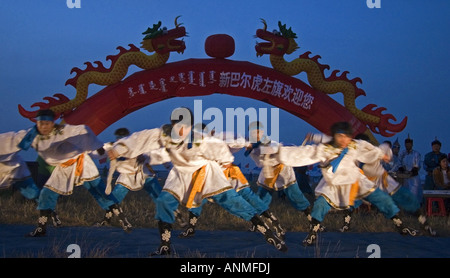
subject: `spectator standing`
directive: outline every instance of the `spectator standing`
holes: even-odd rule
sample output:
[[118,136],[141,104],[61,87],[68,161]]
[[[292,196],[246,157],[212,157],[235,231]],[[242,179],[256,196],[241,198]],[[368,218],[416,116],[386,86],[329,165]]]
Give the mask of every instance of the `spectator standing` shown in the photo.
[[424,190],[432,190],[436,187],[435,183],[433,179],[433,170],[438,167],[440,166],[439,161],[440,157],[443,156],[447,156],[439,150],[441,150],[441,143],[437,138],[431,143],[432,149],[432,151],[426,154],[424,158],[423,167],[427,174],[425,178]]
[[408,138],[404,142],[405,146],[405,150],[402,150],[399,154],[400,166],[398,170],[398,174],[406,174],[406,175],[402,185],[406,187],[414,194],[421,205],[423,204],[423,188],[419,174],[422,164],[421,159],[421,154],[417,151],[413,149],[413,141],[408,134]]

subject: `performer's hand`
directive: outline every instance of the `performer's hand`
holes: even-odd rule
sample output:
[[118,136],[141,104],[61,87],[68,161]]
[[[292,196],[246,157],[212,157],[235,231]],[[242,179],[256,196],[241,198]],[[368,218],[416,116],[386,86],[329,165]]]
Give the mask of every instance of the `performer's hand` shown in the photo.
[[405,168],[403,167],[399,167],[398,170],[398,172],[402,173],[405,172]]
[[411,171],[411,176],[417,176],[418,174],[419,169],[417,167],[413,167]]
[[387,163],[390,162],[391,159],[390,158],[388,155],[384,155],[382,158],[383,161]]
[[246,147],[246,151],[244,152],[244,156],[245,156],[247,157],[251,152],[253,148],[253,146],[254,145],[250,144]]
[[313,134],[312,132],[308,132],[305,137],[304,140],[304,141],[309,142],[311,142],[313,139]]
[[109,149],[107,153],[108,153],[108,157],[111,161],[116,159],[119,155],[114,149]]
[[261,141],[259,141],[255,143],[250,143],[252,144],[248,145],[244,154],[244,156],[247,156],[245,157],[249,156],[249,155],[252,151],[254,148],[258,148],[261,144]]
[[100,155],[104,155],[105,151],[106,150],[102,147],[98,149],[97,150],[98,154]]
[[136,158],[136,162],[139,164],[143,164],[146,160],[146,156],[142,154],[140,155]]

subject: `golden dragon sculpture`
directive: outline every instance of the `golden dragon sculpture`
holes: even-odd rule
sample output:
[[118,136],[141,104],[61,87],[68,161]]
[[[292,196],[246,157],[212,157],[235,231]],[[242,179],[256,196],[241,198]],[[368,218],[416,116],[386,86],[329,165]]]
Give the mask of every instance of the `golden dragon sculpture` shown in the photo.
[[392,114],[381,114],[387,108],[381,107],[376,108],[375,104],[369,104],[361,110],[356,107],[355,100],[358,96],[366,95],[364,91],[356,86],[362,82],[360,78],[348,79],[347,75],[349,72],[345,71],[338,76],[339,70],[334,70],[329,77],[325,77],[324,71],[331,67],[318,62],[319,56],[310,57],[311,52],[306,52],[302,54],[297,58],[289,62],[284,59],[285,54],[291,54],[299,48],[298,43],[294,40],[298,37],[290,28],[286,28],[286,24],[278,23],[279,30],[267,31],[267,23],[262,19],[264,28],[256,30],[256,37],[266,41],[257,43],[255,47],[258,57],[264,54],[269,54],[272,67],[276,70],[288,75],[293,76],[305,72],[309,83],[312,87],[326,94],[334,94],[340,92],[344,95],[344,105],[353,115],[364,123],[374,132],[387,137],[391,137],[405,128],[407,121],[407,116],[398,124],[390,124],[389,120],[397,120]]
[[[107,60],[111,61],[111,68],[105,68],[101,61],[95,61],[96,66],[89,62],[86,62],[87,67],[83,70],[76,67],[71,70],[71,73],[76,72],[75,76],[66,81],[66,85],[71,85],[76,88],[76,94],[75,98],[70,100],[62,94],[55,94],[54,97],[45,97],[48,103],[42,102],[35,103],[30,107],[39,107],[39,110],[46,109],[52,109],[59,118],[70,113],[85,101],[88,95],[88,88],[90,84],[95,84],[105,86],[111,85],[121,81],[126,75],[130,66],[135,65],[140,68],[145,70],[158,68],[164,65],[168,60],[171,52],[183,53],[186,47],[184,40],[177,39],[186,36],[186,31],[177,20],[179,16],[175,18],[175,28],[169,30],[165,27],[161,28],[161,21],[146,30],[142,33],[145,37],[141,43],[141,47],[149,52],[155,52],[154,54],[148,55],[140,51],[139,48],[131,44],[129,50],[119,46],[119,54],[112,56],[107,56]],[[38,111],[27,111],[19,104],[19,113],[23,116],[33,121]]]

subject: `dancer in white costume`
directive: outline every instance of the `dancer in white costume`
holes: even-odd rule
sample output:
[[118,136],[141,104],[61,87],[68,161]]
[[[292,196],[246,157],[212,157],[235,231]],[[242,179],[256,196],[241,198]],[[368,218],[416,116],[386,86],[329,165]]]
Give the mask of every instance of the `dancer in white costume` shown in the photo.
[[303,242],[306,246],[315,243],[320,228],[320,224],[331,208],[340,209],[347,209],[354,204],[355,200],[363,199],[371,203],[379,209],[385,217],[393,220],[395,226],[401,234],[409,234],[414,235],[409,228],[405,227],[398,215],[399,209],[387,193],[377,188],[376,184],[368,179],[357,165],[357,162],[371,163],[377,160],[389,160],[382,150],[363,140],[352,140],[353,129],[348,122],[337,122],[331,126],[330,132],[333,139],[328,143],[320,143],[316,145],[310,145],[290,147],[279,147],[279,157],[281,163],[295,167],[309,165],[320,162],[323,176],[315,190],[316,197],[311,214],[312,218],[310,232]]
[[[417,219],[423,231],[429,235],[435,236],[436,232],[431,227],[427,219],[426,214],[413,194],[405,187],[404,187],[391,176],[389,174],[384,167],[380,160],[377,160],[371,163],[359,163],[359,166],[367,177],[376,184],[379,189],[389,194],[392,198],[394,202],[398,207],[406,212],[413,214]],[[352,213],[362,202],[358,199],[355,203],[355,206],[348,210],[344,218],[344,224],[340,231],[344,232],[349,230]],[[383,152],[386,155],[392,160],[393,155],[391,147],[386,142],[378,146]],[[364,134],[359,134],[354,138],[370,142],[369,137]]]
[[[121,203],[130,191],[139,191],[143,189],[147,192],[150,198],[155,201],[162,189],[155,172],[151,166],[159,163],[153,163],[151,152],[139,154],[137,157],[132,157],[136,153],[124,152],[110,165],[112,165],[109,170],[106,188],[106,194],[110,194]],[[139,140],[139,136],[131,135],[127,128],[121,128],[116,130],[115,134],[117,141],[105,144],[104,148],[107,152],[115,146],[118,149],[131,149],[137,144],[136,140]],[[112,211],[107,211],[104,216],[103,220],[97,223],[97,226],[111,225]],[[182,218],[181,212],[177,210],[176,215],[177,223],[184,228],[187,224]],[[112,186],[113,179],[112,176],[117,171],[119,175]]]
[[[261,122],[256,121],[249,124],[249,134],[251,143],[246,149],[245,155],[250,156],[257,166],[262,168],[257,181],[258,189],[257,195],[265,202],[267,206],[270,206],[272,199],[272,194],[280,191],[284,193],[292,206],[298,211],[305,215],[308,221],[311,221],[310,208],[310,203],[298,185],[293,167],[280,163],[277,157],[278,148],[280,144],[266,136],[264,127]],[[281,232],[284,237],[285,230],[281,228]],[[260,152],[264,148],[264,153]]]
[[277,238],[259,216],[254,208],[241,197],[233,188],[223,173],[220,164],[229,164],[233,162],[234,158],[226,144],[221,140],[210,137],[197,141],[192,142],[191,133],[193,122],[192,112],[186,108],[178,108],[171,112],[171,124],[159,128],[141,131],[129,137],[136,136],[136,143],[132,149],[122,148],[118,145],[108,152],[110,160],[116,159],[120,155],[127,152],[134,153],[134,156],[162,148],[159,159],[157,153],[152,153],[152,162],[161,164],[170,161],[174,164],[167,178],[162,191],[156,200],[156,213],[155,217],[158,223],[161,240],[159,248],[150,255],[167,255],[171,253],[171,232],[175,217],[174,213],[180,204],[188,208],[201,206],[203,199],[210,198],[231,213],[246,220],[251,221],[257,225],[258,229],[264,236],[269,244],[274,245],[279,251],[287,251],[284,241]]
[[48,164],[55,167],[42,190],[40,191],[37,208],[40,214],[37,228],[28,235],[34,237],[45,236],[48,218],[55,209],[59,195],[71,195],[75,186],[83,185],[90,192],[101,207],[106,210],[114,205],[116,214],[120,217],[124,217],[121,209],[117,206],[115,201],[104,194],[105,187],[100,177],[97,167],[88,153],[101,149],[103,144],[87,126],[83,125],[60,125],[54,123],[55,114],[50,110],[42,110],[37,113],[36,125],[30,129],[0,134],[0,156],[9,155],[33,147],[41,158]]
[[[275,232],[277,237],[284,240],[285,231],[282,227],[277,217],[269,209],[269,205],[265,202],[254,192],[245,176],[244,175],[238,165],[232,164],[221,164],[223,172],[236,192],[240,195],[257,210],[258,214],[265,218],[264,220],[269,224],[271,229]],[[189,219],[187,228],[178,236],[182,238],[191,237],[195,235],[195,229],[204,205],[208,202],[205,198],[199,207],[189,209]],[[249,144],[243,137],[228,133],[221,133],[214,136],[217,138],[224,141],[230,149],[231,153],[237,152]],[[198,129],[194,126],[194,132],[201,135],[202,137],[211,136],[204,124]]]

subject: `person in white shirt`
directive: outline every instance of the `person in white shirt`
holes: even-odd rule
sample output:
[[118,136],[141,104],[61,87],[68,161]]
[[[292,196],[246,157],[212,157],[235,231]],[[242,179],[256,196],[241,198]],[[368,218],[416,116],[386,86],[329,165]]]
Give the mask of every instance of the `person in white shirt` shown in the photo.
[[415,235],[414,231],[404,225],[398,214],[400,210],[388,194],[377,188],[376,184],[368,179],[357,165],[357,162],[369,163],[379,160],[389,161],[389,159],[381,149],[363,140],[354,140],[352,126],[347,122],[335,122],[329,130],[333,139],[329,142],[302,146],[287,146],[279,148],[279,159],[281,163],[295,167],[314,164],[320,161],[323,177],[315,190],[316,199],[311,213],[312,223],[309,233],[302,243],[306,246],[311,245],[316,241],[323,220],[326,214],[333,208],[340,210],[349,208],[354,205],[355,200],[363,199],[374,205],[387,218],[392,220],[399,233],[406,235]]

